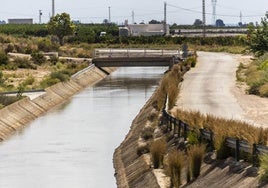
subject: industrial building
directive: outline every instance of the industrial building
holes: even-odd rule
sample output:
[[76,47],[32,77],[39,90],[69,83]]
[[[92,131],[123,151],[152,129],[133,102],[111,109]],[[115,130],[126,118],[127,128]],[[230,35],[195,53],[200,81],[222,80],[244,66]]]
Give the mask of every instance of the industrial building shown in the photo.
[[33,24],[33,19],[29,18],[31,19],[22,19],[18,18],[20,19],[8,19],[8,24]]
[[166,32],[165,34],[164,24],[130,24],[132,25],[127,25],[124,27],[120,27],[119,30],[119,36],[161,36],[166,34],[168,35],[170,31],[169,29],[169,25],[166,25]]

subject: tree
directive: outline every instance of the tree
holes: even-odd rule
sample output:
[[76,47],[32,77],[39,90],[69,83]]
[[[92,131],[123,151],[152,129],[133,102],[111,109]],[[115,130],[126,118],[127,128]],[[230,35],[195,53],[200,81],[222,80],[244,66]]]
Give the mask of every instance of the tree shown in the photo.
[[56,16],[52,17],[51,18],[48,24],[48,30],[50,34],[57,36],[61,45],[63,45],[63,38],[66,36],[74,34],[76,28],[75,24],[71,21],[70,16],[70,15],[66,13],[61,13],[63,14],[57,14]]
[[268,20],[268,14],[266,14],[266,17],[262,18],[260,25],[257,25],[255,28],[253,24],[251,24],[249,25],[248,34],[248,44],[251,50],[258,55],[261,55],[268,51],[268,23],[267,18]]
[[216,27],[224,27],[225,25],[223,21],[224,20],[218,19],[216,21]]
[[149,21],[149,24],[160,24],[162,22],[152,19],[153,20]]
[[193,25],[196,26],[200,26],[204,23],[199,19],[196,19]]
[[104,19],[103,22],[103,24],[109,24],[109,20],[108,19]]

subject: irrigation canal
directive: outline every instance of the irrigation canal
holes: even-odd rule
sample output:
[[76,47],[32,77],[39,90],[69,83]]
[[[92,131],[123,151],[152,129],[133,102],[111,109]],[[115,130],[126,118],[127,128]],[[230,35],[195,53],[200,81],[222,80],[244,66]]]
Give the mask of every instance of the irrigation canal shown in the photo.
[[156,88],[160,78],[167,68],[160,67],[156,68],[147,67],[140,68],[136,67],[134,68],[120,68],[115,72],[102,81],[92,87],[87,88],[64,104],[56,108],[33,122],[22,131],[12,137],[8,140],[0,144],[0,187],[11,188],[18,188],[22,187],[33,188],[59,188],[57,187],[72,188],[76,187],[83,188],[111,188],[116,187],[112,158],[114,150],[122,141],[129,130],[132,121]]

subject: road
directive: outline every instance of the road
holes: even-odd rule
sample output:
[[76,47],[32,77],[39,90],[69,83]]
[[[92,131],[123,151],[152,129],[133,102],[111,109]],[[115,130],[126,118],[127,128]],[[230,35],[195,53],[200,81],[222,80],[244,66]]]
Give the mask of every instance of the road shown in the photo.
[[177,107],[187,110],[199,111],[206,114],[211,114],[222,117],[247,121],[255,125],[260,126],[268,127],[268,99],[261,98],[256,96],[246,95],[244,90],[238,87],[236,80],[236,73],[237,67],[242,60],[242,55],[235,55],[224,53],[198,52],[198,65],[185,74],[180,93],[177,103]]

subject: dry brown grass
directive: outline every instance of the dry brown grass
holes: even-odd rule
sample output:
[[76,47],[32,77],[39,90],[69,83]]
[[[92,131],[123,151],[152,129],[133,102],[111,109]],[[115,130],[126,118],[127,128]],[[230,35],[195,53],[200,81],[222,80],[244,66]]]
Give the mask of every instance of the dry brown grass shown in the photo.
[[159,139],[154,141],[153,141],[150,148],[151,157],[152,157],[153,166],[155,169],[160,168],[163,164],[164,154],[165,156],[167,148],[167,144],[165,140],[166,139]]
[[169,72],[165,74],[161,82],[157,91],[157,99],[158,105],[157,103],[158,109],[162,109],[164,106],[166,101],[166,97],[167,95],[168,104],[168,108],[169,110],[173,108],[176,102],[177,97],[179,92],[178,86],[182,78],[182,74],[180,65],[174,65],[172,69]]
[[183,166],[184,168],[185,162],[185,157],[182,152],[181,152],[177,150],[174,150],[170,152],[168,156],[168,173],[171,178],[171,182],[173,187],[177,188],[180,187],[181,183],[181,173]]
[[203,145],[194,145],[189,148],[188,152],[190,163],[190,169],[191,175],[193,178],[197,178],[200,175],[201,167],[203,160],[205,152],[205,146]]
[[199,128],[197,129],[203,128],[212,131],[214,134],[215,142],[215,146],[216,148],[218,144],[220,145],[222,139],[227,137],[231,137],[247,141],[251,144],[255,143],[258,144],[262,144],[267,145],[268,133],[268,129],[264,129],[259,127],[256,127],[245,122],[236,120],[230,120],[213,116],[214,115],[204,115],[199,112],[195,112],[183,111],[179,109],[177,111],[177,118],[180,119],[188,124],[193,128]]

